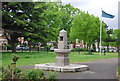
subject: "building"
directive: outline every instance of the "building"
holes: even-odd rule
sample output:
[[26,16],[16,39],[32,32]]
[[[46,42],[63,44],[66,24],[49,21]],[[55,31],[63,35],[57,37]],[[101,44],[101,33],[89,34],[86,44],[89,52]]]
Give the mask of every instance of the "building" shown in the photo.
[[[8,49],[4,46],[7,45],[8,45],[8,41],[4,35],[4,31],[5,33],[4,29],[0,29],[0,50],[4,50]],[[27,45],[28,43],[28,41],[24,41],[24,37],[19,37],[18,40],[20,44],[26,43]]]
[[84,41],[82,40],[78,42],[78,40],[76,40],[76,47],[74,48],[87,48],[87,44],[84,45]]
[[4,45],[8,45],[8,42],[5,36],[4,35],[4,30],[2,29],[0,29],[0,50],[4,50],[4,48],[5,50]]
[[20,44],[23,44],[24,42],[24,37],[19,37],[18,40]]

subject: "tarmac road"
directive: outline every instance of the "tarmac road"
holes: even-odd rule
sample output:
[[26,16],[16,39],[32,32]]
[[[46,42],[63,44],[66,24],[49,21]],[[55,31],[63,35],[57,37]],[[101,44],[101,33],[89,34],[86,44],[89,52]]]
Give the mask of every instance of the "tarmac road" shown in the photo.
[[58,79],[118,79],[116,78],[116,74],[118,63],[118,58],[111,58],[113,59],[108,59],[98,60],[90,62],[82,63],[76,63],[79,64],[84,64],[88,65],[88,66],[90,70],[82,72],[70,73],[60,73],[59,71],[57,78]]

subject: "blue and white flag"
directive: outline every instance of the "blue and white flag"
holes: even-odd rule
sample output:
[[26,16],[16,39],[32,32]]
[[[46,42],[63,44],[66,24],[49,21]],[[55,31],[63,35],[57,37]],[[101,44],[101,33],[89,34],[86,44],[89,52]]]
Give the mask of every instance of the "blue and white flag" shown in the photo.
[[106,12],[102,10],[102,17],[109,18],[114,18],[116,16],[106,13]]

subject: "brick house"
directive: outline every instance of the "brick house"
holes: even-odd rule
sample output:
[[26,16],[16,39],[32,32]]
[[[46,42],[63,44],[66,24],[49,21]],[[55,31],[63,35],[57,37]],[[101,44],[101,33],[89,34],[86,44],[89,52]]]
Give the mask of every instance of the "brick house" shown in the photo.
[[2,46],[7,45],[8,45],[8,42],[5,36],[4,35],[4,30],[2,29],[0,29],[0,50],[4,50],[5,48]]

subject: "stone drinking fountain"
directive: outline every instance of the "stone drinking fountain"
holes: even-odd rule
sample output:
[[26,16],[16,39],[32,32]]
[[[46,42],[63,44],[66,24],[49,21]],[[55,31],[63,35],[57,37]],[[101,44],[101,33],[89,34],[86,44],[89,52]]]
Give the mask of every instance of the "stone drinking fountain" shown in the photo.
[[65,30],[61,30],[59,34],[58,47],[59,48],[54,50],[54,52],[58,55],[56,57],[56,61],[55,65],[58,66],[65,66],[69,65],[69,59],[68,54],[72,51],[69,49],[67,49],[67,32]]
[[59,35],[58,39],[59,37],[58,44],[58,49],[56,49],[53,51],[57,54],[56,58],[56,62],[54,63],[39,64],[35,64],[35,68],[38,69],[40,69],[48,71],[52,71],[65,72],[75,72],[84,71],[89,69],[87,65],[73,64],[69,64],[69,59],[68,54],[72,51],[66,46],[68,46],[67,43],[67,32],[65,30],[61,30],[59,34]]

